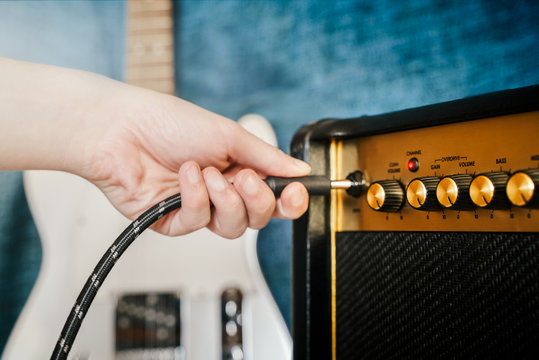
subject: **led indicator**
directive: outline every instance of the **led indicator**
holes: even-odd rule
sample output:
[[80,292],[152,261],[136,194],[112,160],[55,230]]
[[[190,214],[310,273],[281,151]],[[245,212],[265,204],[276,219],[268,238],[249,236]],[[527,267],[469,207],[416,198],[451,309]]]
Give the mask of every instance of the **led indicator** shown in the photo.
[[416,157],[409,159],[407,165],[408,170],[412,172],[416,172],[418,170],[419,166],[419,161]]

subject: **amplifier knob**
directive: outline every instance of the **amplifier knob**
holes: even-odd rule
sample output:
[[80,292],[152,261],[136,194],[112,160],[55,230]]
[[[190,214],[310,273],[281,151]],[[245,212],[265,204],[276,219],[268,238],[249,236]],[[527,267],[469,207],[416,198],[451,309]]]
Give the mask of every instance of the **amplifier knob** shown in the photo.
[[484,173],[477,176],[471,181],[469,193],[472,201],[476,206],[483,208],[498,209],[506,208],[510,205],[505,190],[508,178],[507,174],[503,172],[490,172],[488,173]]
[[473,207],[469,191],[470,185],[472,178],[470,175],[459,174],[455,175],[447,176],[441,179],[437,186],[436,195],[439,203],[445,208],[455,210],[469,209]]
[[439,210],[440,206],[436,198],[436,187],[440,180],[436,177],[424,177],[420,178],[416,178],[409,183],[406,192],[406,197],[409,205],[418,210],[428,211]]
[[512,204],[518,206],[539,207],[539,196],[536,191],[539,184],[539,169],[530,169],[516,172],[508,179],[506,191],[507,196]]
[[399,182],[395,180],[383,180],[371,184],[367,192],[367,200],[368,204],[373,210],[387,212],[398,212],[402,205],[404,196],[402,188]]

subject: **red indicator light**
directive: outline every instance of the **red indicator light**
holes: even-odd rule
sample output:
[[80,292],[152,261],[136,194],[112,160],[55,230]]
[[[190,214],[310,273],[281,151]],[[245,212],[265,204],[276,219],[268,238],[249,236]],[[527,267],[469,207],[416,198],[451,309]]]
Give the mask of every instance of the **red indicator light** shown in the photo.
[[409,171],[414,172],[418,170],[419,166],[419,160],[416,158],[410,158],[412,159],[408,160],[407,167]]

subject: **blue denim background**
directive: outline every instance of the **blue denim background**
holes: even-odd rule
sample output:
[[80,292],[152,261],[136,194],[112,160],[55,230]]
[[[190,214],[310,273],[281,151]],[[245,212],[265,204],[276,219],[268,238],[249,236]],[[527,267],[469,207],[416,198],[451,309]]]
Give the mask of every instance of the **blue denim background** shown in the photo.
[[[326,117],[347,117],[385,112],[493,91],[539,83],[539,1],[441,1],[437,0],[323,1],[262,1],[217,0],[213,1],[183,1],[176,6],[178,85],[180,96],[233,119],[249,112],[260,113],[268,118],[276,130],[281,148],[286,149],[295,130],[306,122]],[[122,78],[124,38],[124,3],[112,1],[89,2],[79,1],[29,2],[0,2],[0,56],[67,66],[98,72],[116,78]],[[290,325],[290,221],[274,220],[261,233],[258,245],[261,263],[285,319]],[[25,247],[23,239],[35,238],[35,230],[29,229],[22,236],[11,231],[0,233],[1,246],[0,269],[0,349],[11,325],[11,320],[23,303],[7,305],[6,299],[12,295],[8,286],[12,274],[26,270],[17,282],[20,294],[27,293],[37,268],[36,256],[28,254],[32,265],[23,267],[24,261],[15,262],[5,251],[6,246]],[[0,204],[0,220],[6,224],[28,215],[21,205],[22,197],[6,196]],[[1,178],[0,193],[20,193],[20,176],[13,174],[9,185]],[[11,213],[13,200],[18,203],[19,213]]]
[[28,207],[22,184],[22,173],[0,171],[0,354],[4,346],[10,331],[29,293],[34,282],[41,263],[41,248],[39,238]]

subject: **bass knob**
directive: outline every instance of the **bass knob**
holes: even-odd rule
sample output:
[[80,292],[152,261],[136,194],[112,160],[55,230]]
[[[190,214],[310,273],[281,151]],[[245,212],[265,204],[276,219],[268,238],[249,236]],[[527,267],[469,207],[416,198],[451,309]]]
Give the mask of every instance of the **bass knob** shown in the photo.
[[505,191],[508,178],[508,174],[501,172],[487,172],[489,173],[478,174],[471,182],[469,191],[472,202],[477,206],[481,208],[496,209],[503,209],[509,207],[509,201]]

